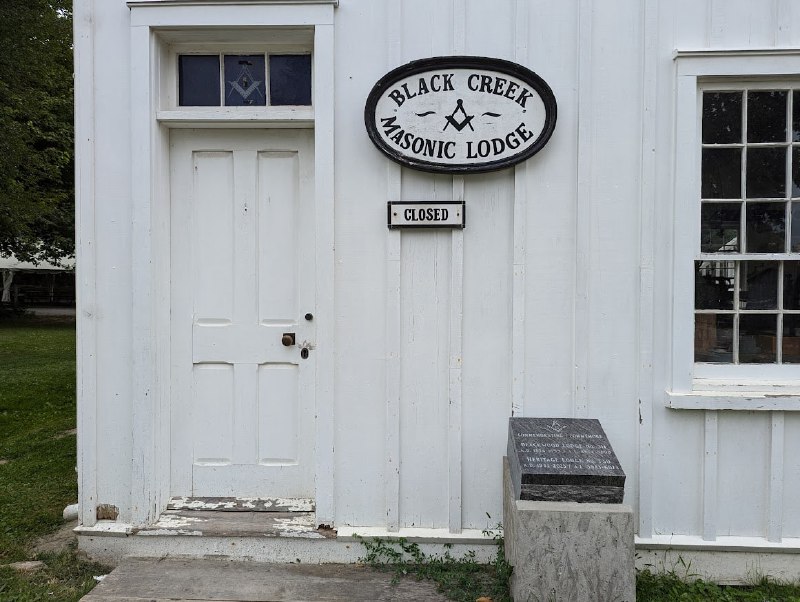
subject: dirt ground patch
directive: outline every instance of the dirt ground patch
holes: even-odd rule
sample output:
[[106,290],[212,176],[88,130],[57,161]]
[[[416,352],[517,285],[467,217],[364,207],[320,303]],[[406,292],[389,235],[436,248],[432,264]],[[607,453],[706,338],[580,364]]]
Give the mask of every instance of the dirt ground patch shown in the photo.
[[76,540],[76,536],[73,530],[77,525],[78,519],[64,523],[57,531],[39,538],[35,542],[32,548],[33,555],[43,553],[56,553],[67,548],[72,542]]

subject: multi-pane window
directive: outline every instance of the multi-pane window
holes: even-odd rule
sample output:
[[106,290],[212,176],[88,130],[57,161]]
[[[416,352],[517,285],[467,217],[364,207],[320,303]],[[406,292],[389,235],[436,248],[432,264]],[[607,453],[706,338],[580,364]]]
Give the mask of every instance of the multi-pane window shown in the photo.
[[800,363],[800,90],[778,89],[704,91],[702,99],[702,138],[700,248],[695,261],[695,362],[738,364],[779,364]]
[[291,106],[311,105],[311,56],[307,54],[183,54],[178,56],[178,106]]

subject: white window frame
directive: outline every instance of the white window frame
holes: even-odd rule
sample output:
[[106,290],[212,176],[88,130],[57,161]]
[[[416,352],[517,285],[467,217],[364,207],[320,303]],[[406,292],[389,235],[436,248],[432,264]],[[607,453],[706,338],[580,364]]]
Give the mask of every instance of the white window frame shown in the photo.
[[[700,251],[700,209],[702,89],[721,89],[747,85],[800,89],[800,49],[752,49],[748,50],[713,50],[677,51],[675,55],[676,81],[675,175],[674,194],[673,277],[671,380],[665,397],[668,407],[679,409],[800,410],[800,364],[716,364],[694,363],[694,262]],[[780,259],[800,259],[800,254],[781,254]],[[759,255],[759,258],[779,258],[775,256]]]
[[[260,29],[217,30],[212,33],[202,30],[163,29],[157,32],[158,43],[162,46],[159,53],[160,93],[156,116],[159,122],[170,124],[193,123],[198,125],[203,124],[224,123],[228,128],[231,121],[250,124],[276,125],[281,123],[291,127],[314,127],[313,93],[314,27],[268,27]],[[312,105],[292,106],[287,105],[243,106],[229,106],[222,103],[218,106],[182,106],[178,104],[178,56],[188,54],[203,54],[220,55],[221,63],[225,54],[265,54],[265,65],[267,76],[269,71],[269,56],[280,54],[310,54],[312,58]],[[269,95],[269,82],[266,86]]]

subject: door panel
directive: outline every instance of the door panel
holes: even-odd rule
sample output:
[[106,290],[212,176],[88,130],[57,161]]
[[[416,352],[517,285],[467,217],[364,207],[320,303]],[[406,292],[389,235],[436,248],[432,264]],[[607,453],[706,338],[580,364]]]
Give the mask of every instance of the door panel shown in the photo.
[[211,463],[218,464],[231,462],[234,436],[233,427],[234,416],[231,405],[219,402],[224,399],[232,399],[234,394],[234,372],[232,364],[216,363],[200,363],[193,366],[193,397],[192,401],[194,441],[194,455],[196,463]]
[[195,318],[198,322],[221,320],[231,321],[233,317],[234,266],[234,250],[231,244],[206,244],[210,241],[227,241],[227,234],[233,231],[234,176],[233,152],[194,152],[194,174],[192,208],[194,268],[193,294]]
[[[258,155],[258,184],[269,189],[265,201],[271,210],[259,212],[260,243],[258,250],[259,282],[258,310],[261,323],[292,321],[297,315],[297,271],[298,261],[297,204],[280,202],[281,199],[296,198],[298,178],[298,158],[296,153],[263,152]],[[283,257],[282,263],[273,260],[277,257]]]
[[[300,346],[315,346],[313,322],[302,319],[305,313],[314,313],[313,152],[311,131],[286,130],[172,130],[171,143],[172,403],[172,495],[262,497],[314,497],[314,352],[301,359]],[[284,346],[281,340],[284,332],[295,332],[296,346]]]
[[263,464],[291,464],[297,461],[299,444],[298,421],[297,411],[298,405],[298,381],[297,366],[289,364],[260,365],[258,370],[259,418],[258,424],[260,445],[258,452],[259,462]]

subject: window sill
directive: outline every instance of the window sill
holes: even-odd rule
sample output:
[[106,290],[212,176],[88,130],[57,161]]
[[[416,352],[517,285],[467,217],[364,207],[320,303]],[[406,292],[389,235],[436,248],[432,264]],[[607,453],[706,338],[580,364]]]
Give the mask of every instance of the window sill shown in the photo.
[[751,411],[800,411],[800,386],[796,385],[787,386],[763,387],[767,390],[756,391],[750,390],[751,386],[742,385],[741,387],[721,388],[714,390],[693,390],[689,392],[665,391],[666,407],[678,410],[728,410]]
[[313,127],[314,121],[314,112],[313,107],[301,106],[303,107],[270,107],[248,108],[235,107],[227,108],[222,107],[174,109],[158,111],[156,115],[158,122],[170,127],[187,127],[218,124],[227,127],[262,125],[269,127]]

